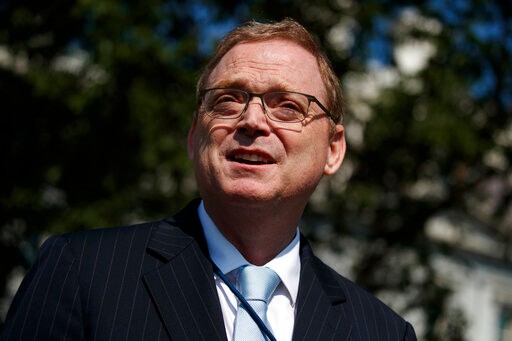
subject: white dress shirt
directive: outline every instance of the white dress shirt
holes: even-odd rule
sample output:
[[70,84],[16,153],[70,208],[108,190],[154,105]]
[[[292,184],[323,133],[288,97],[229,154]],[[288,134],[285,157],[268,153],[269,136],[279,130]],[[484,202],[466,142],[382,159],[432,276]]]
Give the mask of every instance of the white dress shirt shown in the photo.
[[[295,305],[298,291],[300,271],[300,259],[299,252],[300,236],[298,228],[293,241],[273,259],[265,265],[275,271],[281,279],[280,283],[271,298],[268,306],[267,317],[274,335],[278,341],[287,341],[292,339],[295,314]],[[203,202],[200,203],[198,213],[206,239],[211,259],[238,289],[237,272],[241,266],[250,264],[240,253],[224,236],[218,229],[205,210]],[[235,315],[238,305],[238,300],[228,287],[215,273],[214,275],[216,286],[220,301],[228,341],[232,341]]]

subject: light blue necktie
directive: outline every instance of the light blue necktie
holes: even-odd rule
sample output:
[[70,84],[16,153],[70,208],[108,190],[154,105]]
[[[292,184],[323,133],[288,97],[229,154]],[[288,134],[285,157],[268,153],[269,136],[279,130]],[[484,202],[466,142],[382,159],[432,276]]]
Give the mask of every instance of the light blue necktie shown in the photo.
[[[281,281],[279,276],[271,269],[266,267],[250,266],[242,267],[239,274],[239,288],[241,293],[252,307],[268,328],[271,331],[267,318],[267,311],[269,299]],[[233,341],[263,341],[267,339],[256,323],[245,309],[242,304],[239,303],[235,319],[234,336]]]

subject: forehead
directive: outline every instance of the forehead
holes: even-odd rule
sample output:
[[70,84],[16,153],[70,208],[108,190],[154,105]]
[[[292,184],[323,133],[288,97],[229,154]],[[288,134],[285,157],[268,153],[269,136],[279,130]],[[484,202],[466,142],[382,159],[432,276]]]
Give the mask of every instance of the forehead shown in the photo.
[[293,42],[279,39],[237,44],[223,56],[219,63],[212,71],[208,80],[208,87],[234,87],[255,92],[262,92],[272,90],[285,90],[303,92],[322,98],[325,96],[325,87],[322,80],[316,58],[307,50]]

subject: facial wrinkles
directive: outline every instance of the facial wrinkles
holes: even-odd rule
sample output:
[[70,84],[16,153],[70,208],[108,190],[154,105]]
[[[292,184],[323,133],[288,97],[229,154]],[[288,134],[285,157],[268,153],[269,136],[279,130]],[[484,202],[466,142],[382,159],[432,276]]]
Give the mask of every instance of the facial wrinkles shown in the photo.
[[[222,87],[240,89],[245,90],[251,92],[261,92],[268,91],[269,88],[267,84],[270,82],[267,79],[269,75],[268,74],[263,77],[260,72],[254,69],[249,72],[239,71],[241,70],[236,70],[231,73],[229,78],[224,79],[221,83],[214,85],[214,87]],[[278,79],[277,75],[272,78]]]
[[297,73],[298,68],[293,61],[275,57],[272,53],[262,61],[242,56],[235,59],[231,58],[223,67],[219,67],[223,79],[217,81],[218,75],[215,69],[211,76],[211,87],[230,87],[245,88],[252,91],[287,90],[301,90],[292,88],[287,84],[297,83],[293,78]]

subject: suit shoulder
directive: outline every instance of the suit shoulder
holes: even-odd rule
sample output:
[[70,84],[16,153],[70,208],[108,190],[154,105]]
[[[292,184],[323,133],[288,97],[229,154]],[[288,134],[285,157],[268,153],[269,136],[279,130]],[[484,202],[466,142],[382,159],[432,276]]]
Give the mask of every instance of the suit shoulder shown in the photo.
[[392,309],[378,298],[360,286],[349,279],[341,275],[325,263],[315,256],[316,269],[318,269],[317,274],[321,279],[322,284],[328,283],[329,287],[327,291],[338,291],[338,295],[345,298],[345,302],[341,305],[356,316],[356,322],[365,324],[365,329],[387,330],[401,336],[400,339],[415,340],[414,331],[411,325]]
[[[393,310],[374,295],[370,293],[359,285],[347,278],[340,274],[335,270],[326,264],[321,260],[319,258],[315,257],[316,264],[321,270],[317,273],[320,277],[324,277],[328,276],[336,281],[339,287],[344,293],[348,298],[353,297],[358,297],[363,300],[370,304],[379,306],[385,312],[390,314],[399,317]],[[322,282],[328,282],[327,280]]]
[[144,235],[149,233],[162,221],[154,221],[152,222],[147,222],[123,226],[94,228],[86,230],[71,232],[67,232],[62,234],[56,235],[57,238],[61,238],[66,241],[72,243],[79,242],[83,240],[108,240],[134,234],[139,235]]
[[98,250],[115,249],[117,245],[125,245],[136,244],[140,245],[142,240],[148,240],[154,230],[161,222],[155,221],[124,226],[112,227],[104,227],[58,234],[49,237],[43,244],[42,249],[49,248],[67,248],[75,255],[86,253],[90,251]]

